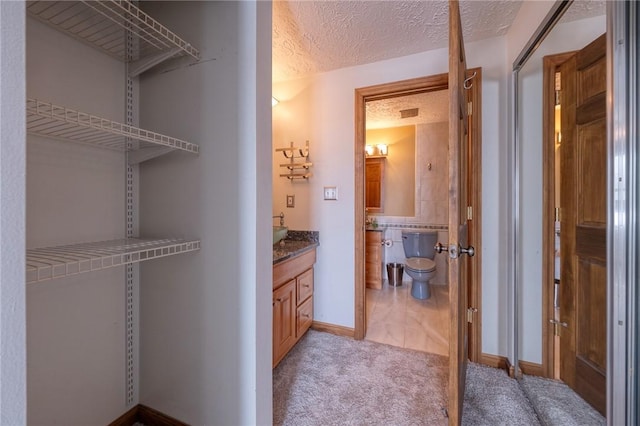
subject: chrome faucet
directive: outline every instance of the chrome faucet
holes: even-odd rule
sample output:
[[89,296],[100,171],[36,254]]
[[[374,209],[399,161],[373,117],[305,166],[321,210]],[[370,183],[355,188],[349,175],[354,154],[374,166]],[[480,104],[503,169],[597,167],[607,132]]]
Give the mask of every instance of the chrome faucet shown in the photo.
[[271,217],[274,218],[279,218],[280,220],[279,219],[280,226],[284,226],[284,214],[282,211],[279,215]]

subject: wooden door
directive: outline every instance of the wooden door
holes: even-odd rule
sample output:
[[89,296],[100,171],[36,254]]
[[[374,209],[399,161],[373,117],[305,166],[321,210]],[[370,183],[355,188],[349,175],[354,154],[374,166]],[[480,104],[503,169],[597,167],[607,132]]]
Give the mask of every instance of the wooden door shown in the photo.
[[467,248],[467,222],[466,207],[468,179],[467,132],[467,90],[463,88],[466,72],[466,65],[458,0],[450,0],[449,5],[449,90],[450,94],[449,125],[449,242],[448,246],[449,256],[450,325],[449,378],[449,425],[457,425],[461,422],[466,376],[468,335],[467,320],[468,294],[467,255],[461,255],[460,248]]
[[561,148],[561,270],[560,293],[560,321],[567,325],[561,329],[560,342],[560,378],[597,409],[601,414],[606,415],[606,371],[607,319],[606,278],[607,274],[606,255],[606,161],[607,157],[606,130],[606,39],[603,35],[574,55],[560,66],[561,80],[561,127],[562,131]]

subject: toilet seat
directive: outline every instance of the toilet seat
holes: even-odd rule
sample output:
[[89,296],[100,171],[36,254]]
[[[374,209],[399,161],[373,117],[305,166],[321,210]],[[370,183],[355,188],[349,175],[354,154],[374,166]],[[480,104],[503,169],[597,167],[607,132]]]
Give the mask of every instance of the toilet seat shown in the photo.
[[427,273],[435,270],[436,266],[435,262],[431,259],[425,258],[410,258],[406,260],[407,268],[417,272]]

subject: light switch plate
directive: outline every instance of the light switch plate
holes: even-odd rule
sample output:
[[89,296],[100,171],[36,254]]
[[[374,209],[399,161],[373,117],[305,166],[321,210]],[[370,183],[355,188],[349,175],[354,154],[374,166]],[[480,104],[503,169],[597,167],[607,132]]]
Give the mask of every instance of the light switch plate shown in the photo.
[[333,186],[326,186],[328,187],[324,187],[324,200],[337,200],[338,196],[337,187]]
[[286,198],[286,207],[289,208],[293,208],[295,205],[295,195],[287,195]]

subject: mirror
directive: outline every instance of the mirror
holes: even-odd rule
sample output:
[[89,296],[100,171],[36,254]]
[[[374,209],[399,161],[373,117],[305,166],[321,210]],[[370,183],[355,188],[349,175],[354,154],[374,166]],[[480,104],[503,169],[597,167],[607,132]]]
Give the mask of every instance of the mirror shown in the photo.
[[423,219],[425,223],[447,224],[447,214],[431,207],[446,201],[446,191],[442,195],[438,189],[442,186],[434,182],[434,172],[440,168],[446,172],[448,129],[448,90],[433,91],[366,101],[365,170],[365,195],[367,214],[401,217],[413,217]]
[[[602,354],[580,357],[578,347],[572,357],[564,345],[578,333],[578,321],[564,321],[566,313],[575,307],[579,296],[581,304],[592,303],[594,313],[606,305],[606,300],[593,301],[581,290],[573,293],[573,306],[564,302],[571,291],[567,280],[563,281],[561,268],[573,261],[560,248],[561,238],[577,238],[565,220],[555,222],[554,207],[568,208],[568,198],[578,199],[570,186],[561,186],[561,181],[572,166],[562,161],[570,150],[575,153],[575,168],[585,171],[578,180],[604,172],[601,167],[587,166],[580,156],[593,149],[572,148],[588,142],[583,136],[594,129],[580,129],[580,123],[556,128],[556,118],[565,126],[572,101],[574,110],[579,100],[570,100],[567,75],[572,68],[565,64],[576,56],[572,53],[582,49],[606,32],[605,2],[557,2],[514,64],[515,98],[514,125],[516,173],[514,177],[516,206],[515,295],[515,325],[514,367],[516,372],[522,372],[521,384],[544,424],[566,424],[574,422],[562,418],[562,414],[571,411],[574,416],[577,409],[562,406],[568,400],[590,400],[579,423],[598,424],[604,422],[605,382],[597,378],[591,379],[591,371],[595,371],[594,377],[606,370],[606,336],[600,336],[601,346],[595,351]],[[590,98],[591,94],[581,92],[605,83],[606,76],[590,63],[585,66],[583,75],[579,64],[576,73],[577,98]],[[606,192],[604,188],[593,195],[606,207]],[[592,267],[581,263],[579,267],[601,272],[601,265]],[[575,141],[563,145],[563,134]],[[565,383],[546,381],[538,377],[558,379]],[[593,395],[596,388],[604,397]],[[601,119],[599,128],[607,128]],[[599,325],[590,328],[594,334]],[[580,318],[581,324],[590,319]],[[567,396],[562,403],[561,393]],[[606,291],[598,297],[606,297]],[[585,386],[592,389],[585,392]]]

